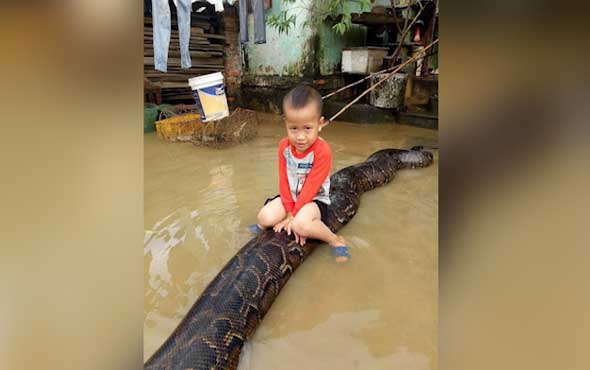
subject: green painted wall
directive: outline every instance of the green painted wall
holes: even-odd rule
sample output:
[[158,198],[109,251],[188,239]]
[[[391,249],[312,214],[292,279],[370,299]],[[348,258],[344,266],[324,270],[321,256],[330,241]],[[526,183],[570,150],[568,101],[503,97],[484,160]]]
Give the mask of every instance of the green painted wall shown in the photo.
[[340,73],[341,69],[342,51],[343,47],[355,47],[365,45],[366,35],[366,26],[352,24],[350,30],[344,36],[334,33],[331,29],[333,23],[329,22],[325,22],[320,28],[318,32],[318,47],[316,51],[316,60],[319,67],[320,75],[325,76]]
[[[340,72],[342,48],[347,47],[361,46],[365,44],[366,34],[366,26],[354,25],[344,36],[338,35],[331,30],[332,22],[327,21],[316,30],[301,26],[309,16],[306,10],[299,8],[309,0],[298,1],[293,4],[278,0],[273,0],[271,9],[266,10],[265,15],[277,14],[283,9],[290,9],[289,14],[297,15],[297,23],[288,33],[279,35],[277,30],[267,25],[266,30],[267,44],[253,44],[254,35],[253,16],[249,15],[248,21],[250,42],[246,46],[248,69],[246,73],[257,76],[287,76],[300,77],[313,74],[316,70],[323,76],[335,74]],[[370,7],[362,9],[358,3],[350,1],[349,5],[352,12],[370,11]],[[378,0],[375,4],[388,5],[390,0]]]
[[330,29],[334,22],[325,22],[319,27],[318,34],[318,40],[316,54],[316,61],[319,67],[320,75],[330,75],[338,72],[338,66],[341,61],[341,53],[345,42],[343,36],[335,33]]
[[[366,26],[352,24],[350,29],[346,32],[344,36],[335,33],[331,28],[335,22],[327,20],[319,27],[318,34],[318,48],[316,58],[319,69],[320,75],[325,76],[340,73],[341,67],[342,51],[343,47],[353,47],[365,45],[366,37]],[[370,11],[372,7],[362,7],[360,3],[354,2],[349,2],[347,6],[351,13],[360,13]],[[388,0],[380,0],[383,1],[390,1]]]
[[305,70],[309,68],[308,64],[313,61],[314,56],[313,33],[310,28],[302,28],[301,26],[308,17],[307,11],[292,9],[298,6],[297,3],[293,4],[285,3],[281,0],[273,0],[271,9],[266,10],[265,15],[267,16],[278,13],[282,8],[291,9],[290,14],[295,14],[297,18],[296,26],[291,28],[289,34],[284,34],[279,35],[277,30],[267,25],[266,28],[266,44],[254,44],[254,35],[253,16],[249,15],[248,26],[249,24],[249,35],[250,41],[247,45],[248,73],[263,76],[273,75],[286,76],[303,76]]

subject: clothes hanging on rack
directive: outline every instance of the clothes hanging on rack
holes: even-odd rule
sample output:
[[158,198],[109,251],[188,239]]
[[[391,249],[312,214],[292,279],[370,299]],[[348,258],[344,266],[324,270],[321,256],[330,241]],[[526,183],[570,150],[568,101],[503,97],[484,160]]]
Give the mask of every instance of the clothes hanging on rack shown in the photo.
[[[215,5],[215,11],[218,12],[223,12],[224,8],[223,4],[224,0],[205,0],[208,2]],[[192,0],[192,2],[198,1],[196,0]]]
[[[170,9],[168,0],[152,0],[152,15],[153,33],[154,55],[154,65],[155,69],[163,72],[167,71],[168,52],[171,32],[171,22]],[[192,0],[176,0],[175,3],[177,7],[177,18],[180,48],[181,58],[181,68],[187,69],[192,67],[189,51],[191,14],[192,8]]]
[[[254,19],[254,26],[255,38],[254,42],[257,44],[261,44],[266,43],[266,27],[264,15],[264,0],[250,0],[252,4]],[[248,28],[248,0],[239,0],[240,38],[241,43],[246,43],[249,41]]]

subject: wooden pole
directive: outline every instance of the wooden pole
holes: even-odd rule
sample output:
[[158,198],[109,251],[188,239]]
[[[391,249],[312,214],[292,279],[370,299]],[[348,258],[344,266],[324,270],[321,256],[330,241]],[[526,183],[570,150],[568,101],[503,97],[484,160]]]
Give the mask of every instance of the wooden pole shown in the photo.
[[[431,21],[427,30],[427,35],[425,35],[427,39],[431,43],[434,39],[434,33],[436,25],[437,18],[436,9],[438,6],[438,0],[436,0],[435,3],[435,9],[433,12],[432,16]],[[429,56],[427,54],[424,59],[424,61],[422,67],[421,75],[426,75],[428,71]]]
[[399,66],[395,66],[379,71],[370,74],[364,78],[355,82],[345,86],[337,90],[322,97],[322,100],[328,99],[330,97],[337,94],[342,91],[361,83],[368,79],[377,74],[388,72],[398,67]]

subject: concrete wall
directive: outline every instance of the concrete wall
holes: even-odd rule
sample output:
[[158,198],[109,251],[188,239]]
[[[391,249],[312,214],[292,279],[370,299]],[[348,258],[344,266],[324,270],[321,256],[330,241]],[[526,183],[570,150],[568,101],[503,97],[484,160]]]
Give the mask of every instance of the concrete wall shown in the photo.
[[[253,16],[249,15],[248,21],[250,42],[246,46],[245,50],[247,63],[247,68],[244,73],[257,76],[285,76],[292,77],[315,76],[329,76],[340,72],[342,48],[346,46],[360,46],[364,45],[367,30],[362,26],[354,25],[344,37],[336,34],[331,29],[332,24],[328,21],[315,30],[309,27],[302,27],[303,23],[310,17],[306,10],[298,9],[309,0],[298,1],[293,4],[287,3],[281,0],[273,0],[272,8],[265,11],[266,16],[277,14],[283,9],[290,9],[289,14],[297,15],[297,21],[288,34],[279,34],[277,30],[267,25],[266,28],[267,44],[254,44]],[[350,3],[351,10],[355,12],[362,12],[370,9],[361,9],[357,3]],[[385,5],[390,0],[381,0]]]
[[230,109],[233,109],[240,104],[241,79],[242,73],[242,61],[240,48],[239,31],[239,21],[236,7],[226,7],[224,13],[219,13],[220,15],[226,39],[225,43],[224,62],[224,73],[226,89],[226,93]]
[[291,9],[290,14],[297,15],[297,21],[294,27],[292,26],[288,35],[284,33],[280,35],[276,29],[267,25],[266,30],[267,44],[253,44],[254,37],[253,16],[249,15],[248,23],[249,29],[249,41],[246,47],[246,56],[248,68],[244,73],[262,76],[302,76],[306,74],[313,74],[313,63],[315,52],[313,42],[313,31],[308,27],[300,27],[308,17],[307,11],[293,9],[301,5],[297,2],[293,4],[286,3],[281,0],[273,0],[272,8],[265,11],[266,16],[279,13],[283,9]]
[[365,45],[366,35],[366,26],[351,24],[351,28],[344,36],[337,34],[331,30],[332,23],[326,22],[320,26],[318,33],[318,41],[316,51],[316,62],[319,68],[319,74],[322,76],[337,74],[341,72],[342,50],[345,47],[357,47]]

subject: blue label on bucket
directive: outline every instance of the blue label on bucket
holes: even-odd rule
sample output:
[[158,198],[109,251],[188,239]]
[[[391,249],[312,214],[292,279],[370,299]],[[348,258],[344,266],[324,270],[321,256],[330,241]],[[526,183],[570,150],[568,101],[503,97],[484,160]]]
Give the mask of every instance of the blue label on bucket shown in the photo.
[[204,122],[211,120],[219,119],[227,116],[228,112],[227,101],[225,95],[225,88],[223,83],[221,83],[216,85],[200,88],[193,90],[193,95],[201,114],[201,120]]
[[202,93],[210,95],[217,96],[225,94],[225,91],[224,84],[220,84],[212,86],[208,87],[202,88],[197,89]]
[[197,90],[193,90],[193,96],[195,101],[201,117],[201,121],[204,121],[206,118],[204,113],[203,108],[200,101],[198,92]]

